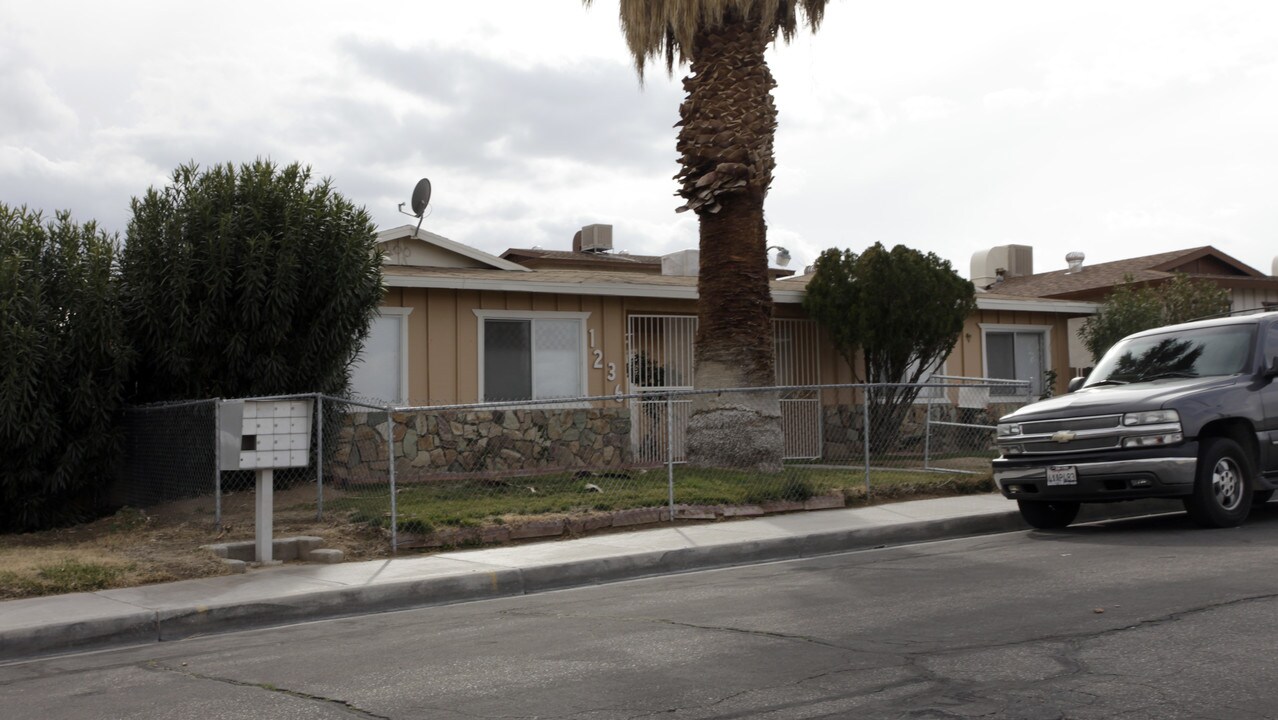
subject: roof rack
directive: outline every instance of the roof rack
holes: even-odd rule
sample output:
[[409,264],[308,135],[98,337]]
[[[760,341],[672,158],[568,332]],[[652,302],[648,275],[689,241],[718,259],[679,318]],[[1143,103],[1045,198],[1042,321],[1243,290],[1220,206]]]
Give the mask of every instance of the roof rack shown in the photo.
[[1237,316],[1252,314],[1257,314],[1278,311],[1278,304],[1264,303],[1262,307],[1237,310],[1233,310],[1225,312],[1202,316],[1194,318],[1187,322],[1195,322],[1201,320],[1205,320]]

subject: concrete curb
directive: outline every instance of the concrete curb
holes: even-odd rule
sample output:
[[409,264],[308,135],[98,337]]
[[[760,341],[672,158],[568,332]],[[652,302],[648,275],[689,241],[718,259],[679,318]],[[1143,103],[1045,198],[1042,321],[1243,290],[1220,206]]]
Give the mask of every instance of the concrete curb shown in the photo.
[[[637,550],[600,557],[514,568],[479,562],[469,563],[457,555],[456,571],[362,585],[338,585],[266,599],[149,608],[96,594],[58,596],[48,601],[101,605],[96,617],[0,630],[0,662],[58,653],[175,640],[198,635],[522,595],[662,575],[774,561],[791,560],[868,549],[1015,531],[1028,529],[1011,503],[1007,511],[729,542],[667,550]],[[1080,523],[1168,512],[1170,506],[1156,501],[1088,507]]]

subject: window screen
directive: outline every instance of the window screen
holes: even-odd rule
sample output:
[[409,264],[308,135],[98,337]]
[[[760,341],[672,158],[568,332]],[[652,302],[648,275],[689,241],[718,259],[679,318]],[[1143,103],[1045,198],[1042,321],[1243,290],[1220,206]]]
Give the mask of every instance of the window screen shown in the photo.
[[502,401],[575,397],[583,394],[582,320],[577,319],[535,318],[531,319],[485,319],[484,324],[484,401]]

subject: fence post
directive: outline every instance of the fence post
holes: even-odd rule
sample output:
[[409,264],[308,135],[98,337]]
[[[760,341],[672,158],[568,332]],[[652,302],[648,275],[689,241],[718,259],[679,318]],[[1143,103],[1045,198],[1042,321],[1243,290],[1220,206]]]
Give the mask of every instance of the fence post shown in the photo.
[[317,486],[317,521],[323,518],[323,484],[324,462],[323,439],[324,432],[323,393],[316,393],[316,464]]
[[220,419],[221,409],[221,399],[213,399],[214,415],[213,429],[214,439],[213,448],[214,462],[215,510],[215,527],[220,530],[222,526],[222,510],[221,505],[222,495],[220,462],[221,452],[221,437],[220,433],[221,423]]
[[931,417],[932,405],[930,401],[925,405],[925,433],[924,456],[924,461],[923,466],[924,470],[930,469],[930,437]]
[[390,493],[391,519],[391,549],[393,555],[397,553],[397,528],[398,524],[397,513],[397,504],[395,474],[395,443],[393,429],[392,406],[386,406],[387,417],[386,421],[388,450],[388,472]]
[[870,418],[869,407],[871,399],[871,386],[864,386],[863,403],[863,435],[864,457],[864,478],[866,490],[866,501],[869,502],[871,497],[870,458],[871,449],[870,434],[871,430],[870,425]]
[[672,523],[675,519],[675,495],[673,465],[674,457],[673,442],[674,438],[673,417],[673,394],[666,393],[666,421],[667,435],[666,439],[669,506],[669,519]]

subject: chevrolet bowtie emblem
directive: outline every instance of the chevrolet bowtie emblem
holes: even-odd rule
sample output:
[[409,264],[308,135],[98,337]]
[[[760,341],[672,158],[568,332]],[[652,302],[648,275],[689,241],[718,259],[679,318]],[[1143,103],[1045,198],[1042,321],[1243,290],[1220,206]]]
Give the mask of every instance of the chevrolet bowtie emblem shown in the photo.
[[1059,431],[1051,435],[1051,440],[1058,443],[1067,443],[1075,439],[1076,433],[1072,431]]

